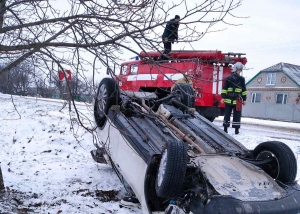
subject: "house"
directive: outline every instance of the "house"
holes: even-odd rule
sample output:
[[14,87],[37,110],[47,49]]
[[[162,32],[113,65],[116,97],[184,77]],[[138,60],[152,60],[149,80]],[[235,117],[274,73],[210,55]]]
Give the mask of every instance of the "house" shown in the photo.
[[279,63],[261,71],[250,80],[246,83],[247,91],[247,105],[243,109],[243,116],[246,117],[269,119],[284,121],[300,122],[300,66],[287,63]]

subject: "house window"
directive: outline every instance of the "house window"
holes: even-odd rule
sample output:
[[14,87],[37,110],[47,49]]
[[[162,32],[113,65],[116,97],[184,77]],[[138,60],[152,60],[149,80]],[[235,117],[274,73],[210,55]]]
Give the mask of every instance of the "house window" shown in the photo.
[[121,71],[121,75],[126,75],[128,66],[122,66]]
[[276,94],[276,103],[281,104],[286,104],[287,102],[287,94],[285,93],[280,93]]
[[276,73],[268,73],[267,80],[267,85],[275,85],[276,77]]
[[251,102],[254,103],[260,103],[261,101],[261,93],[252,93],[252,95]]
[[132,65],[131,67],[130,74],[137,74],[138,70],[138,65]]

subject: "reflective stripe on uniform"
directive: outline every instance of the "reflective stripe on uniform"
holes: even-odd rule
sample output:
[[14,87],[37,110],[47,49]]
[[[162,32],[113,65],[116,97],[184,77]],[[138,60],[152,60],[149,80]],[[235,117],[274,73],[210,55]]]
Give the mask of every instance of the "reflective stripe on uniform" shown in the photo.
[[242,96],[246,96],[247,95],[247,91],[243,91],[245,92],[242,92]]
[[223,120],[223,124],[229,126],[230,126],[230,121],[227,121]]
[[229,99],[224,99],[224,102],[230,104],[231,104],[231,100]]

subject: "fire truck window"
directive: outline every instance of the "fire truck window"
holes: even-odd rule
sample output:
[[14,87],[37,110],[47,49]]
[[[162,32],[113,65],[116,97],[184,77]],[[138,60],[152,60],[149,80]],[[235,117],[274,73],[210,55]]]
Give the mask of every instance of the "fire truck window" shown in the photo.
[[122,66],[121,71],[121,75],[126,75],[128,66]]
[[138,70],[138,66],[136,65],[132,65],[131,67],[130,74],[137,74]]

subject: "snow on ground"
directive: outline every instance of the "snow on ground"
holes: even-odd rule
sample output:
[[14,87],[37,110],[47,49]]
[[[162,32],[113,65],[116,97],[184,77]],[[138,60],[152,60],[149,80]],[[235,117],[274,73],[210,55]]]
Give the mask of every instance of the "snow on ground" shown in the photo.
[[[249,149],[253,149],[259,144],[263,142],[270,141],[280,141],[286,144],[291,148],[295,155],[297,159],[298,167],[297,180],[300,185],[300,155],[299,157],[300,151],[300,123],[293,123],[276,121],[268,120],[262,120],[251,118],[245,118],[241,117],[241,123],[242,123],[239,135],[235,135],[233,127],[228,129],[229,134],[243,144]],[[222,125],[223,117],[219,117],[213,122],[218,126],[223,129]]]
[[[90,155],[90,150],[93,149],[93,135],[76,124],[76,116],[73,111],[69,116],[68,105],[61,112],[62,104],[42,101],[35,99],[27,99],[14,97],[15,109],[9,95],[1,95],[0,100],[1,104],[0,109],[0,143],[2,147],[0,155],[1,166],[5,185],[12,192],[18,192],[16,198],[19,203],[20,211],[22,207],[30,213],[95,213],[99,214],[104,213],[141,213],[139,209],[131,210],[120,208],[118,200],[124,195],[122,185],[114,172],[109,166],[102,164],[96,164],[92,159]],[[89,115],[89,119],[94,119],[89,111],[83,105],[79,108],[82,114]],[[72,129],[70,121],[72,121],[73,127]],[[83,121],[88,124],[88,120]]]
[[[93,142],[94,138],[92,134],[78,125],[77,117],[73,110],[69,115],[68,106],[63,107],[63,101],[50,101],[45,99],[27,98],[14,96],[13,103],[9,95],[0,94],[0,143],[2,147],[0,154],[1,166],[5,185],[17,200],[19,212],[27,213],[80,213],[93,214],[109,213],[122,214],[133,213],[142,214],[141,210],[137,208],[131,210],[119,207],[119,200],[125,193],[121,183],[115,173],[108,165],[94,163],[90,155],[90,150],[94,149]],[[250,119],[243,118],[244,128],[249,124],[259,125],[261,132],[268,126],[268,132],[274,133],[282,127],[293,129],[293,140],[287,138],[276,139],[288,144],[297,156],[300,151],[299,143],[300,135],[300,124]],[[248,148],[252,149],[259,143],[275,139],[270,136],[258,135],[256,130],[249,129],[235,136],[230,129],[230,134]],[[83,121],[89,128],[93,128],[93,117],[90,107],[78,103],[77,107],[81,113]],[[222,118],[218,118],[215,123],[219,125]],[[298,157],[298,170],[300,173],[300,166]],[[0,214],[4,211],[0,208]]]
[[[300,134],[300,123],[282,122],[280,121],[264,120],[253,118],[246,118],[242,117],[241,122],[242,120],[242,123],[254,125],[261,126],[266,126],[276,128],[281,128],[287,129],[298,130]],[[216,121],[223,121],[223,119],[224,117],[220,117],[222,116],[216,118]]]

